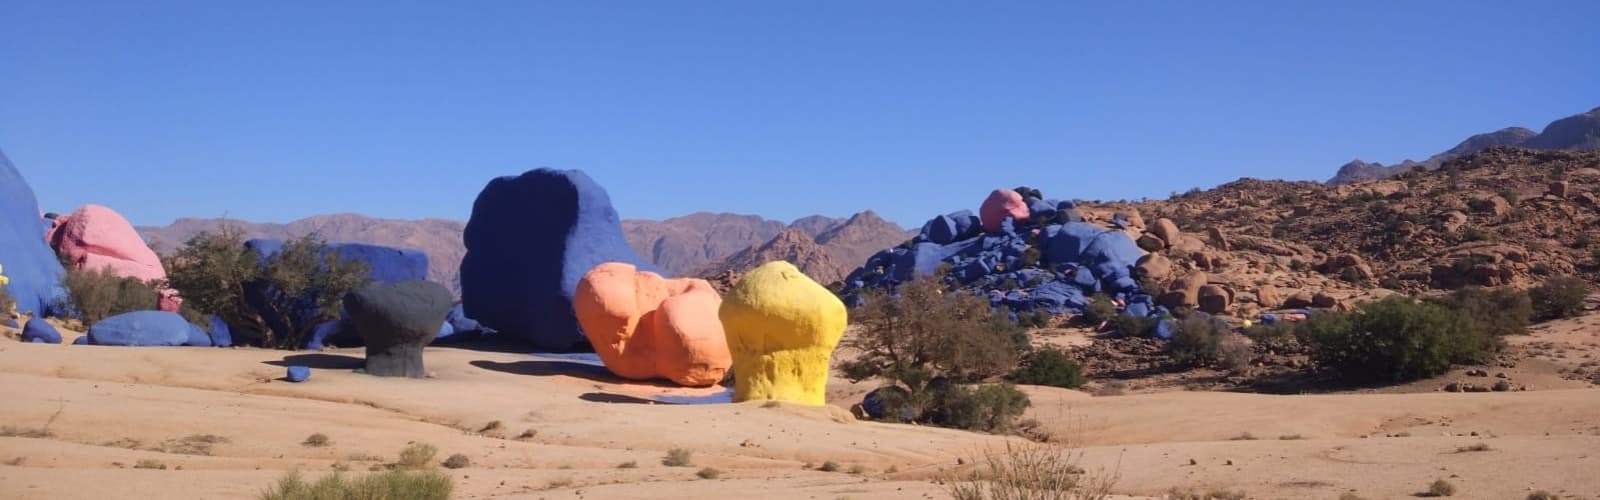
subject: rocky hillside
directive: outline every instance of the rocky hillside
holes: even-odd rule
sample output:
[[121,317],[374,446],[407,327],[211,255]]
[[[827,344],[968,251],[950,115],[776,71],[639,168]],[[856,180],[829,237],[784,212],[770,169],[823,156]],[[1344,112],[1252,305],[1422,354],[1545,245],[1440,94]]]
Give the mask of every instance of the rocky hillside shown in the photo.
[[225,225],[243,229],[246,238],[290,239],[316,233],[325,241],[363,243],[421,250],[429,256],[428,279],[453,287],[465,249],[462,240],[465,222],[441,219],[404,220],[375,218],[354,214],[333,214],[309,217],[285,224],[273,223],[256,223],[217,218],[182,218],[167,226],[142,226],[137,228],[154,250],[166,256],[192,237],[202,232],[219,232]]
[[782,260],[792,263],[802,272],[819,283],[827,284],[839,281],[848,269],[833,258],[828,251],[803,229],[793,227],[784,230],[771,240],[760,245],[744,249],[715,264],[696,272],[700,276],[716,276],[731,273],[737,275],[771,261]]
[[864,263],[874,253],[903,243],[916,232],[909,232],[897,225],[883,219],[874,212],[869,210],[854,215],[847,221],[820,233],[816,237],[816,242],[820,245],[832,256],[833,260],[848,267],[841,270],[845,272]]
[[1523,127],[1511,127],[1488,133],[1471,136],[1454,147],[1420,162],[1407,160],[1395,165],[1386,165],[1355,160],[1343,165],[1328,183],[1337,185],[1385,179],[1422,167],[1427,170],[1435,170],[1449,160],[1497,146],[1518,146],[1534,149],[1557,150],[1600,150],[1600,107],[1587,112],[1557,120],[1546,126],[1542,132],[1536,133]]

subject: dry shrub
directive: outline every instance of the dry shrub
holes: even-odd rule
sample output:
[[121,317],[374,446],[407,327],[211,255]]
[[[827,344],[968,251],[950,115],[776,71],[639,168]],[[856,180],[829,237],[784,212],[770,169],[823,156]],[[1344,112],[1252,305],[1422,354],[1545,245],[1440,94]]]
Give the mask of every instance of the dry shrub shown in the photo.
[[1004,451],[987,451],[977,466],[981,469],[964,478],[945,477],[946,489],[957,500],[1097,500],[1106,498],[1119,478],[1115,472],[1107,473],[1103,471],[1088,472],[1078,465],[1083,454],[1072,449],[1040,444],[1017,444],[1008,442]]
[[414,442],[410,444],[401,451],[399,457],[396,467],[402,469],[423,469],[431,466],[437,453],[437,447],[427,443]]
[[280,478],[274,487],[270,487],[257,497],[261,500],[347,500],[351,499],[394,500],[448,500],[453,489],[453,483],[449,476],[437,471],[420,471],[393,470],[385,472],[369,474],[350,480],[341,472],[330,473],[313,483],[305,481],[298,471],[291,471]]

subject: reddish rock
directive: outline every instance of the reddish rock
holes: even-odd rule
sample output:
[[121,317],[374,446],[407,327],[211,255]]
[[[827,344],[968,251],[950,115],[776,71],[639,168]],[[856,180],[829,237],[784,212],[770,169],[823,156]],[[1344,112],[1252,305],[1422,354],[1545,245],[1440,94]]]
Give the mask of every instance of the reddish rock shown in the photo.
[[1256,293],[1257,301],[1263,308],[1275,308],[1282,304],[1277,288],[1273,285],[1267,284],[1259,287]]
[[1232,249],[1228,239],[1219,227],[1210,227],[1207,231],[1208,236],[1211,241],[1212,245],[1224,251],[1231,251]]
[[1150,252],[1158,252],[1166,249],[1166,242],[1153,234],[1149,233],[1144,233],[1137,238],[1136,243],[1141,249]]
[[1339,305],[1339,301],[1334,297],[1324,292],[1318,292],[1312,296],[1312,306],[1320,308],[1333,308]]
[[1207,284],[1208,276],[1206,272],[1196,270],[1176,279],[1168,287],[1168,291],[1157,298],[1157,303],[1172,308],[1194,308],[1199,306],[1198,298],[1200,289]]
[[1549,184],[1547,190],[1548,195],[1558,198],[1564,198],[1567,196],[1569,188],[1569,181],[1556,181]]
[[1296,292],[1288,297],[1282,302],[1281,307],[1288,309],[1300,309],[1314,306],[1315,296],[1312,292],[1302,290]]
[[1167,218],[1160,218],[1150,227],[1149,231],[1156,236],[1166,242],[1168,246],[1177,246],[1179,236],[1182,234],[1175,222]]
[[1197,293],[1198,294],[1197,301],[1199,310],[1212,314],[1221,314],[1226,311],[1231,305],[1232,299],[1232,295],[1231,291],[1221,286],[1208,284],[1200,287]]
[[1172,265],[1170,259],[1159,253],[1150,253],[1140,258],[1135,265],[1133,271],[1135,276],[1157,282],[1165,282],[1171,277]]

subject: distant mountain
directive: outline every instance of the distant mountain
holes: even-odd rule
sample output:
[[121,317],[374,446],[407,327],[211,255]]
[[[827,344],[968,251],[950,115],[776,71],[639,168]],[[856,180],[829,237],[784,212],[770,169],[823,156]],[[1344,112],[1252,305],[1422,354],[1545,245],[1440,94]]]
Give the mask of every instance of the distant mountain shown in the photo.
[[794,222],[790,223],[789,227],[799,229],[803,231],[811,237],[815,238],[824,232],[846,222],[846,219],[816,215],[796,219]]
[[787,227],[784,223],[750,215],[701,212],[660,221],[644,220],[622,220],[623,234],[636,253],[674,276],[686,275],[715,262],[720,261],[743,249],[769,241]]
[[914,233],[883,219],[873,212],[869,210],[854,215],[847,221],[817,235],[816,240],[836,261],[847,266],[847,271],[861,265],[874,254],[884,249],[891,248],[908,240]]
[[159,254],[168,255],[194,236],[202,232],[219,232],[225,225],[242,229],[246,238],[291,239],[314,233],[326,241],[363,243],[421,250],[429,256],[428,279],[454,288],[461,260],[465,252],[462,238],[465,222],[442,219],[405,220],[374,218],[356,214],[334,214],[309,217],[285,224],[271,223],[256,223],[217,218],[182,218],[167,226],[141,226],[137,228]]
[[771,240],[759,245],[749,247],[730,256],[724,260],[701,269],[694,274],[700,276],[712,276],[730,271],[741,274],[770,261],[783,260],[795,265],[799,270],[819,283],[826,285],[842,280],[848,269],[837,261],[802,228],[792,227],[782,231]]
[[1385,165],[1354,160],[1342,166],[1327,183],[1337,185],[1389,178],[1420,166],[1428,170],[1434,170],[1448,160],[1497,146],[1517,146],[1536,149],[1559,150],[1600,150],[1600,107],[1585,113],[1556,120],[1537,133],[1523,127],[1509,127],[1496,131],[1472,136],[1453,147],[1422,162],[1407,160],[1395,165]]

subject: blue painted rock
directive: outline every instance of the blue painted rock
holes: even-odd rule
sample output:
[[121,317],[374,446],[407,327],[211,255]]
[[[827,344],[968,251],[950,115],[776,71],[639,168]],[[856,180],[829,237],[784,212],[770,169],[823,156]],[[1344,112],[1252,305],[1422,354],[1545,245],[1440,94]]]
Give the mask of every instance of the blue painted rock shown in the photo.
[[576,320],[572,302],[579,280],[593,267],[606,262],[632,263],[641,270],[666,275],[637,256],[623,237],[618,216],[605,190],[580,170],[535,169],[518,176],[500,177],[489,182],[476,199],[463,236],[467,250],[461,265],[461,294],[466,316],[502,333],[526,340],[538,349],[565,350],[586,348],[587,341]]
[[[889,413],[889,407],[899,403],[905,402],[910,395],[908,391],[898,386],[885,386],[871,391],[865,395],[861,404],[863,413],[870,418],[878,420],[885,419]],[[905,405],[902,409],[899,416],[901,421],[910,421],[913,417],[909,409],[909,405]]]
[[41,318],[36,318],[27,322],[22,332],[21,339],[25,341],[58,344],[62,342],[62,336],[56,328]]
[[[368,276],[373,282],[382,283],[424,279],[427,271],[428,259],[425,253],[417,250],[356,243],[333,243],[325,245],[324,252],[336,254],[340,259],[364,262],[369,268]],[[284,318],[270,312],[270,308],[264,307],[269,298],[276,297],[280,292],[270,288],[264,281],[258,280],[246,285],[246,300],[252,307],[261,312],[268,327],[281,335],[289,331],[291,324],[306,324],[331,318],[322,317],[321,313],[309,305],[316,299],[316,292],[309,292],[302,300],[308,306],[291,312],[292,317]],[[268,239],[252,239],[245,243],[246,247],[255,252],[261,265],[265,266],[270,258],[283,249],[284,241]]]
[[231,331],[228,325],[219,316],[211,316],[209,320],[209,335],[214,345],[220,347],[227,347],[232,346]]
[[184,345],[190,346],[207,347],[213,346],[211,339],[205,330],[196,325],[189,324],[189,329],[188,338]]
[[462,305],[458,303],[452,308],[447,317],[447,321],[450,325],[454,332],[459,333],[474,332],[479,331],[482,327],[479,322],[466,316]]
[[4,326],[12,328],[21,328],[21,324],[20,326],[15,319],[7,318],[0,321],[0,326]]
[[164,311],[135,311],[106,318],[94,324],[88,331],[88,343],[96,345],[139,346],[175,346],[182,345],[189,341],[192,326],[178,314]]
[[423,348],[437,335],[452,305],[452,293],[442,285],[430,281],[414,280],[395,283],[376,284],[348,293],[344,299],[350,322],[366,344],[366,373],[378,376],[420,378],[426,376],[422,355]]
[[311,372],[310,368],[306,366],[295,365],[287,366],[286,373],[286,379],[287,381],[296,383],[303,382],[309,379]]
[[71,345],[89,345],[89,337],[86,335],[80,336],[74,339]]
[[49,306],[65,294],[59,283],[64,271],[56,255],[47,244],[40,232],[41,216],[35,195],[15,166],[0,151],[0,266],[8,280],[7,289],[15,301],[17,312],[39,316],[50,314]]
[[330,320],[319,323],[308,337],[303,348],[310,350],[320,350],[327,346],[340,347],[358,347],[362,345],[362,338],[357,334],[347,318]]

